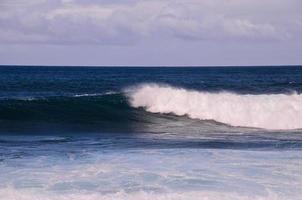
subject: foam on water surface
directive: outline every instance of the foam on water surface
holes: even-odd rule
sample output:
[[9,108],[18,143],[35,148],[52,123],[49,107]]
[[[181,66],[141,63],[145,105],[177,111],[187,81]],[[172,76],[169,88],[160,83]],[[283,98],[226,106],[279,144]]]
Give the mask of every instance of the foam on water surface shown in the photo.
[[174,199],[206,199],[210,200],[219,199],[225,200],[232,199],[299,199],[302,185],[302,157],[300,151],[280,151],[208,149],[119,149],[78,148],[73,143],[68,143],[61,146],[52,144],[47,147],[40,148],[30,151],[30,144],[26,149],[18,149],[24,153],[17,156],[7,156],[0,163],[1,182],[0,187],[0,199],[19,200],[39,199],[54,200],[72,199],[76,200],[87,199]]
[[131,105],[135,107],[144,107],[147,111],[157,113],[172,113],[179,116],[186,115],[191,118],[205,120],[214,120],[218,122],[225,123],[234,126],[252,127],[270,129],[298,129],[302,128],[302,95],[296,94],[273,94],[251,95],[245,95],[226,92],[211,93],[207,92],[202,92],[172,87],[167,85],[149,84],[144,84],[133,89],[129,95]]

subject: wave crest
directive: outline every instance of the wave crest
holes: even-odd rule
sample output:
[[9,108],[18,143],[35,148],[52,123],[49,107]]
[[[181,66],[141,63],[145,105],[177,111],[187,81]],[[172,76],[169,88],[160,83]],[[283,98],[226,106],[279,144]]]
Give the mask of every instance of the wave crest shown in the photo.
[[154,113],[170,113],[181,116],[186,114],[189,118],[204,120],[213,120],[234,126],[252,127],[270,129],[297,129],[302,128],[302,95],[296,94],[278,94],[244,95],[227,92],[223,92],[213,93],[189,90],[182,88],[176,88],[168,85],[148,84],[144,84],[132,90],[129,94],[130,103],[134,108],[143,107],[146,111]]

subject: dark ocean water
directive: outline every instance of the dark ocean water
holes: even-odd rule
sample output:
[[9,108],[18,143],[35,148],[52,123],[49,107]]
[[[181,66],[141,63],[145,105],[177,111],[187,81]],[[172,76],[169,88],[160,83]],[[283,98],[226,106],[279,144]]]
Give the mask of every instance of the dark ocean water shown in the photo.
[[0,180],[0,199],[182,199],[290,199],[299,199],[299,190],[302,186],[302,96],[302,66],[288,67],[176,67],[167,68],[161,67],[66,67],[0,66]]
[[0,132],[17,132],[24,131],[45,133],[49,130],[56,131],[66,128],[73,128],[83,131],[88,130],[94,130],[98,132],[103,129],[107,131],[125,131],[137,124],[147,122],[149,118],[167,118],[171,116],[154,115],[130,106],[125,90],[130,87],[134,87],[143,84],[166,84],[170,86],[215,93],[226,91],[242,94],[290,94],[294,92],[300,94],[302,90],[302,67],[249,67],[241,68],[237,67],[219,68],[191,68],[187,67],[179,68],[161,68],[117,67],[113,68],[77,67],[25,67],[1,66],[0,71]]

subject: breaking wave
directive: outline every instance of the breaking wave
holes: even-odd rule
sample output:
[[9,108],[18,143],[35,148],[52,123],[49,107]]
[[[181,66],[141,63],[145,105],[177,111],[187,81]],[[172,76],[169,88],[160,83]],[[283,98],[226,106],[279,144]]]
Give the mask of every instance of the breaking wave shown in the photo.
[[182,88],[178,88],[167,85],[151,84],[145,84],[134,88],[132,88],[129,93],[130,104],[136,108],[143,107],[146,111],[154,113],[171,113],[180,116],[186,115],[190,118],[204,120],[213,120],[234,126],[250,127],[279,130],[280,129],[298,129],[302,128],[302,96],[296,93],[290,94],[261,94],[257,95],[247,94],[239,94],[228,92],[222,92],[214,93],[190,90]]

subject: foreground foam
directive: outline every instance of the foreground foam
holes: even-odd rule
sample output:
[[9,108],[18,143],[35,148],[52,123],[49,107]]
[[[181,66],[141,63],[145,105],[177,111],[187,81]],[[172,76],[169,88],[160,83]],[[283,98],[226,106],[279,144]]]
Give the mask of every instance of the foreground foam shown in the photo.
[[145,108],[147,111],[155,113],[172,113],[179,116],[187,115],[189,117],[194,119],[209,120],[213,120],[235,126],[252,127],[270,129],[298,129],[302,128],[302,95],[294,94],[273,94],[251,95],[243,95],[227,92],[212,93],[189,90],[181,88],[177,88],[165,85],[151,84],[145,84],[133,89],[129,94],[131,105],[136,108],[141,107]]
[[39,145],[16,143],[22,154],[8,153],[14,143],[4,146],[0,150],[4,160],[0,161],[0,200],[94,200],[99,199],[130,200],[157,200],[171,199],[176,200],[196,200],[194,199],[221,200],[241,199],[248,200],[282,200],[288,199],[295,200],[301,199],[302,177],[302,171],[301,167],[302,155],[300,150],[288,151],[260,151],[217,149],[143,149],[138,150],[124,149],[106,149],[102,145],[88,148],[91,141],[99,141],[95,136],[88,140],[80,139],[76,142],[82,144],[77,146],[74,142],[70,143],[44,144]]
[[98,199],[107,200],[114,200],[112,199],[121,200],[219,200],[278,200],[287,199],[274,194],[269,194],[266,196],[244,196],[239,194],[233,193],[228,193],[206,192],[198,192],[176,193],[161,194],[142,192],[130,193],[120,192],[113,194],[105,194],[103,195],[99,193],[84,193],[74,192],[71,194],[62,194],[44,193],[38,192],[31,190],[17,190],[14,188],[8,188],[0,191],[0,199],[21,200],[31,200],[35,199],[51,200],[100,200]]

